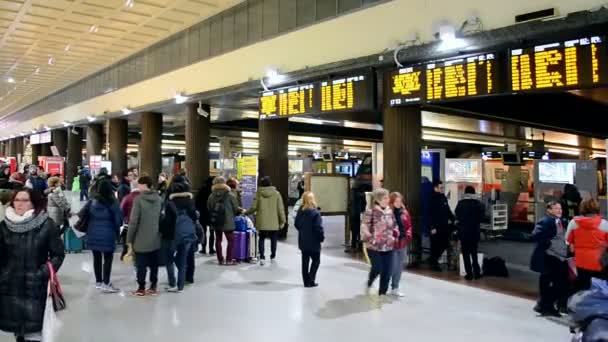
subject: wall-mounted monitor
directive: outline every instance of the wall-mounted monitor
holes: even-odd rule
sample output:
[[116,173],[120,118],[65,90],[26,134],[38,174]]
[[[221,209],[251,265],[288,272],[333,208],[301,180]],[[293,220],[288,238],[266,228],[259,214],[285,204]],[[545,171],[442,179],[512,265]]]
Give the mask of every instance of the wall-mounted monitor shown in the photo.
[[576,167],[576,163],[572,162],[539,162],[539,181],[542,183],[572,184],[574,184],[575,178]]
[[505,165],[522,165],[522,161],[521,154],[518,152],[502,152],[502,157],[504,166]]
[[446,159],[446,182],[482,183],[482,159]]

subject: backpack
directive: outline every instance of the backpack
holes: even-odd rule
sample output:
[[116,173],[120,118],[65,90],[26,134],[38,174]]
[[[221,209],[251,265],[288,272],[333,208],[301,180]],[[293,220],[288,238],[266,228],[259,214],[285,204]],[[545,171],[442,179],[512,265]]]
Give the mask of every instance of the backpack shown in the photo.
[[500,257],[493,257],[491,258],[484,258],[483,265],[483,275],[486,276],[504,277],[507,278],[509,277],[509,273],[504,259]]
[[194,222],[185,209],[178,210],[173,202],[169,202],[173,209],[177,214],[175,225],[175,241],[197,241],[196,231],[196,227]]
[[223,197],[215,202],[210,212],[210,222],[211,226],[217,228],[225,226],[226,216],[226,205],[225,203],[229,195],[228,191]]

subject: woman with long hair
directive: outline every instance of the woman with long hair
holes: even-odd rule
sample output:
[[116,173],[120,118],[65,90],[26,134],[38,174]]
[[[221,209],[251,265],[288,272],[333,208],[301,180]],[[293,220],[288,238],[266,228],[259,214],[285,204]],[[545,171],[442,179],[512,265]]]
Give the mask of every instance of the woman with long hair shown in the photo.
[[298,238],[298,246],[302,253],[302,277],[305,288],[317,287],[316,276],[320,263],[321,244],[324,240],[324,233],[321,216],[318,210],[315,198],[313,192],[305,192],[302,196],[302,205],[298,211],[295,220],[295,226],[299,233]]
[[87,233],[86,238],[88,247],[93,253],[96,288],[101,290],[106,293],[116,293],[120,291],[113,286],[110,280],[112,268],[113,257],[116,247],[116,241],[120,234],[120,228],[123,222],[120,207],[114,194],[111,182],[108,180],[102,180],[97,186],[97,191],[92,200],[86,204],[83,210],[88,211]]
[[56,272],[61,266],[64,259],[64,249],[57,226],[49,217],[45,210],[46,201],[41,193],[28,189],[22,189],[15,193],[6,212],[6,218],[0,225],[0,330],[15,334],[17,341],[40,341],[47,295],[47,286],[50,274],[47,264],[49,260]]
[[399,290],[402,273],[407,254],[407,247],[412,239],[412,221],[409,213],[405,206],[403,195],[398,192],[392,192],[389,197],[389,205],[393,212],[399,233],[394,246],[393,255],[393,270],[391,274],[391,295],[398,297],[405,297]]

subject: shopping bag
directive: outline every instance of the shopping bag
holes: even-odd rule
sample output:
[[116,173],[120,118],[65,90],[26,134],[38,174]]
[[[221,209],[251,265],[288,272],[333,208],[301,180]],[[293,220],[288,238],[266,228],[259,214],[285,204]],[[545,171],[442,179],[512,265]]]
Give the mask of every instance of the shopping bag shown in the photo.
[[571,283],[577,282],[576,281],[578,277],[576,264],[574,258],[569,258],[567,259],[568,267],[568,278]]
[[57,337],[62,325],[61,321],[58,318],[54,309],[53,302],[52,292],[51,287],[51,281],[48,282],[47,291],[48,295],[47,296],[43,320],[42,338],[42,342],[54,342],[58,340]]
[[[466,276],[466,271],[464,265],[464,259],[462,254],[460,254],[460,265],[459,263],[460,276],[462,277]],[[483,270],[484,254],[482,253],[478,253],[477,256],[478,262],[481,270],[482,268]]]
[[66,303],[61,287],[59,280],[56,274],[53,266],[50,261],[47,261],[47,267],[50,273],[49,282],[50,290],[49,294],[52,300],[52,304],[55,311],[60,311],[66,309]]

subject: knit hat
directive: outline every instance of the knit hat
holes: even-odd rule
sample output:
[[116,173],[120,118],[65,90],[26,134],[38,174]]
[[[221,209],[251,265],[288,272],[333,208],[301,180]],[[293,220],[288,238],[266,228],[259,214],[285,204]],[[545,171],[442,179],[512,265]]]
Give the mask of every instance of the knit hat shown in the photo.
[[11,174],[9,181],[14,183],[25,184],[26,180],[26,178],[23,174],[18,172],[13,172],[15,173]]

